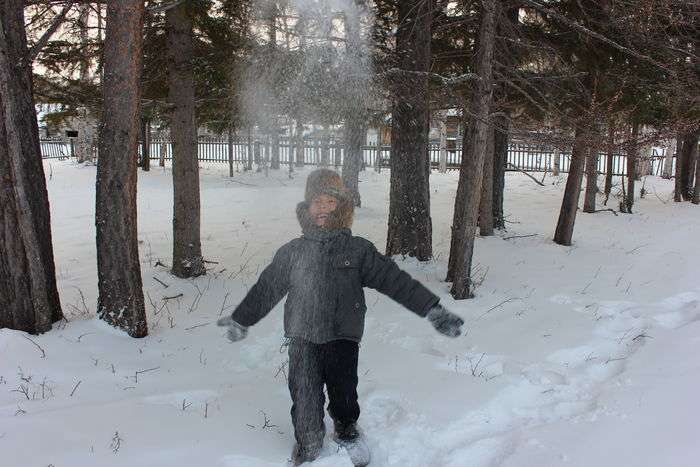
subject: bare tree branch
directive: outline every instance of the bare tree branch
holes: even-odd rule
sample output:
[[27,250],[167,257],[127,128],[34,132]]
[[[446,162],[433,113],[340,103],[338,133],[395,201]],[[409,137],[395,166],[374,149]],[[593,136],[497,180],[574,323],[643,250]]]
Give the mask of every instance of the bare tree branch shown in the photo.
[[601,41],[625,53],[645,61],[671,74],[675,74],[675,72],[669,69],[652,58],[637,51],[624,46],[601,34],[591,30],[580,24],[553,10],[534,0],[524,0],[524,3],[549,16],[576,30]]
[[57,30],[63,22],[68,12],[72,7],[75,2],[70,0],[64,7],[59,14],[54,17],[48,29],[37,42],[28,52],[23,64],[24,65],[32,63],[46,44]]

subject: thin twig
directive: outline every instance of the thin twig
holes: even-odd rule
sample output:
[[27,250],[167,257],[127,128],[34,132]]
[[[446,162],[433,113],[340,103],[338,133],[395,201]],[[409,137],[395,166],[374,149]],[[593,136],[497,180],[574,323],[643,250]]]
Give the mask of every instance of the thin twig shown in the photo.
[[533,176],[524,170],[511,163],[508,163],[507,165],[524,174],[534,181],[536,183],[541,186],[545,186],[546,185]]
[[41,352],[42,354],[41,358],[45,358],[46,356],[46,354],[43,348],[36,343],[36,342],[29,338],[25,336],[21,336],[23,337],[27,340],[34,344]]
[[182,293],[179,294],[174,296],[167,297],[163,297],[163,299],[164,301],[171,300],[183,297],[185,295]]
[[158,277],[153,276],[153,279],[159,283],[165,288],[167,288],[170,286],[157,278]]
[[536,236],[539,234],[531,234],[527,235],[517,235],[513,236],[503,237],[503,240],[507,240],[517,238],[527,238]]
[[81,380],[77,382],[70,394],[70,397],[73,397],[74,394],[77,389],[80,385],[82,381],[83,380]]

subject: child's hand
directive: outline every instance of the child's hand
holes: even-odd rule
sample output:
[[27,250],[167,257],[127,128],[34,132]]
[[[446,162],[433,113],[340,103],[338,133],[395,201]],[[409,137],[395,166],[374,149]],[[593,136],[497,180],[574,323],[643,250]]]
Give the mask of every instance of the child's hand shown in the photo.
[[236,342],[241,340],[246,337],[248,332],[248,328],[234,321],[231,316],[222,318],[217,321],[217,326],[228,327],[227,335],[228,339],[232,342]]
[[438,304],[430,309],[426,317],[438,332],[450,337],[456,337],[462,334],[461,327],[464,323],[464,320],[455,314],[447,310],[442,305]]

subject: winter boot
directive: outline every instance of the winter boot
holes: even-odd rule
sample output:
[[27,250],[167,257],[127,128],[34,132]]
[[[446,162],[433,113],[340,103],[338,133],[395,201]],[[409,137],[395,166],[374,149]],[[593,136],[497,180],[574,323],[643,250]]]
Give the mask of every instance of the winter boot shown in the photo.
[[344,448],[347,452],[352,462],[355,467],[364,467],[370,464],[371,458],[371,454],[368,446],[365,440],[357,428],[355,423],[344,424],[336,421],[334,439],[338,445]]

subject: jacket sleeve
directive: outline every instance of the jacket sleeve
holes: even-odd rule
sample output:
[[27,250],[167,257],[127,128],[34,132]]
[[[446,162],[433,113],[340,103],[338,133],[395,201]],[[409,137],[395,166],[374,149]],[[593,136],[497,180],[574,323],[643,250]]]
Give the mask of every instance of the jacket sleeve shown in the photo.
[[232,314],[232,319],[243,326],[252,326],[266,316],[288,292],[289,282],[290,248],[288,243],[280,248],[275,255],[271,264],[265,268],[256,282]]
[[406,308],[424,318],[430,309],[439,302],[439,298],[423,285],[404,271],[390,258],[381,254],[371,242],[367,242],[361,269],[363,285],[374,289],[388,296]]

